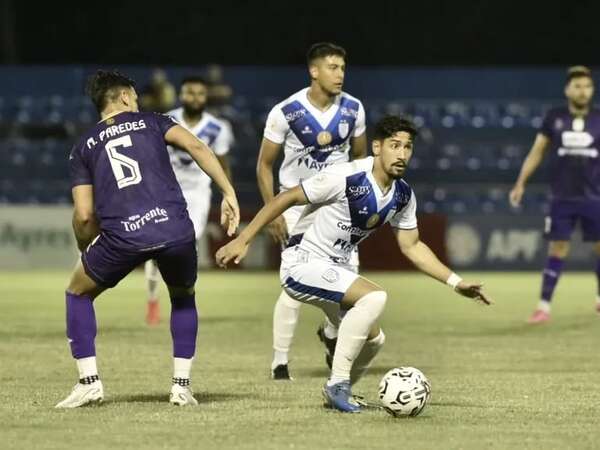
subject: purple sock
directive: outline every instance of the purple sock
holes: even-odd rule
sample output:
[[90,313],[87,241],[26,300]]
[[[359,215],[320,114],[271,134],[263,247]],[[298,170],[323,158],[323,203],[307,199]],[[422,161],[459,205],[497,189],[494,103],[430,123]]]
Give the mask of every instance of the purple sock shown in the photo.
[[76,359],[95,356],[95,340],[97,329],[95,314],[91,297],[83,295],[77,295],[66,292],[66,313],[67,335],[69,339],[72,355]]
[[595,271],[598,283],[598,296],[600,296],[600,259],[598,259],[596,264],[596,268]]
[[194,295],[171,299],[172,310],[171,313],[170,326],[173,343],[173,357],[190,359],[195,355],[196,340],[198,327],[198,317],[196,308]]
[[549,302],[551,301],[554,290],[558,281],[564,264],[564,260],[556,257],[548,257],[546,263],[545,267],[543,271],[543,276],[541,298],[543,300]]

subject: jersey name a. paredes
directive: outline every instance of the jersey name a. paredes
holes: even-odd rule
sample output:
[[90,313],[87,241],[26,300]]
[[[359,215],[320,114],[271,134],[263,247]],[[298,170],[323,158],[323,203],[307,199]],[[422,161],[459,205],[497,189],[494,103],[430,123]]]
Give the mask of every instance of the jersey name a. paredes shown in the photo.
[[349,161],[350,140],[363,134],[366,128],[364,108],[359,100],[345,93],[338,95],[333,105],[323,112],[312,105],[307,96],[309,88],[305,88],[274,107],[268,115],[263,137],[275,143],[283,145],[284,156],[279,173],[280,189],[285,190],[293,188],[309,177],[334,164]]
[[164,137],[168,130],[178,124],[166,114],[123,112],[106,119],[95,126],[84,135],[73,148],[70,155],[70,171],[72,186],[93,185],[95,211],[102,233],[108,241],[121,248],[132,250],[146,250],[158,248],[170,244],[194,239],[194,228],[188,215],[185,201],[171,165]]
[[287,260],[304,252],[308,255],[338,263],[346,263],[356,245],[385,223],[390,223],[393,227],[403,229],[413,229],[417,227],[415,195],[409,185],[401,179],[396,180],[387,193],[383,193],[372,176],[373,157],[358,160],[333,166],[302,182],[301,186],[309,202],[295,227],[290,233],[288,248],[284,251],[283,259]]
[[550,169],[552,198],[559,200],[600,200],[600,110],[592,108],[585,117],[574,117],[566,106],[550,110],[544,119],[539,131],[550,140]]
[[[229,123],[219,119],[207,112],[203,112],[201,120],[193,127],[189,127],[183,118],[183,108],[178,108],[167,113],[171,117],[210,147],[216,155],[221,156],[228,153],[233,142],[233,134]],[[185,151],[172,146],[168,146],[171,163],[178,181],[183,191],[194,190],[210,192],[211,178],[198,166],[190,155]]]

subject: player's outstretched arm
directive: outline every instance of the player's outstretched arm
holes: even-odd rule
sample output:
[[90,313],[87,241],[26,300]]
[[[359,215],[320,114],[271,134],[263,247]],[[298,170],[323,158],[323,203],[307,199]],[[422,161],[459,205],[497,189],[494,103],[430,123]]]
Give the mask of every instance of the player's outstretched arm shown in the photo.
[[179,125],[175,125],[168,130],[165,135],[165,141],[188,152],[201,169],[215,182],[220,189],[223,195],[223,199],[221,209],[221,225],[227,228],[227,235],[232,236],[239,225],[240,213],[235,191],[228,178],[219,161],[211,149],[199,139],[183,127]]
[[466,297],[474,299],[484,304],[488,305],[493,302],[483,291],[483,284],[478,282],[469,282],[463,280],[440,261],[427,245],[420,241],[418,229],[417,228],[409,230],[396,229],[396,236],[399,247],[403,253],[418,269],[439,281],[447,284],[454,288],[457,293]]
[[525,186],[528,180],[535,171],[542,161],[550,142],[549,138],[542,133],[538,133],[531,149],[523,163],[520,173],[516,182],[509,194],[509,200],[512,206],[515,207],[519,206],[525,190]]
[[240,233],[238,237],[219,249],[216,254],[216,263],[221,267],[225,267],[232,259],[236,265],[244,258],[251,242],[261,229],[283,213],[287,209],[292,206],[301,205],[306,205],[308,201],[302,188],[298,186],[290,190],[283,192],[278,195],[261,209],[246,228]]
[[83,251],[100,232],[99,224],[95,215],[94,208],[93,185],[78,185],[72,188],[72,194],[74,203],[74,207],[72,223],[74,232],[79,250]]
[[[274,197],[274,185],[273,170],[274,164],[281,150],[282,145],[271,141],[264,137],[260,149],[256,169],[258,185],[262,198],[265,204],[269,203]],[[269,232],[275,242],[283,245],[287,242],[288,234],[286,223],[283,217],[279,216],[272,221],[269,226]]]

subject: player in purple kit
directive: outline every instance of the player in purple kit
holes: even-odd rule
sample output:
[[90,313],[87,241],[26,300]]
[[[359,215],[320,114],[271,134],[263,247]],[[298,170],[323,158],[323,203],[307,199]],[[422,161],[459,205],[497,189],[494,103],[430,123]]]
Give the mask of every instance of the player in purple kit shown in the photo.
[[[583,66],[575,66],[568,69],[565,90],[567,106],[556,108],[549,111],[544,119],[533,146],[524,162],[519,176],[510,194],[510,202],[515,207],[520,204],[527,181],[541,162],[545,154],[549,152],[551,177],[551,202],[550,215],[546,217],[545,234],[549,242],[548,256],[543,273],[541,298],[536,309],[528,321],[533,324],[546,322],[550,319],[551,299],[570,248],[570,238],[575,227],[579,222],[582,228],[584,241],[594,242],[595,251],[600,257],[600,157],[598,147],[600,140],[600,110],[592,107],[594,86],[590,70]],[[596,311],[600,313],[600,259],[595,267],[599,286],[599,293],[596,297]]]
[[170,163],[166,145],[171,144],[188,152],[199,166],[214,180],[223,193],[221,223],[227,226],[229,235],[233,235],[239,222],[239,210],[235,192],[212,151],[192,134],[168,116],[154,113],[139,113],[133,80],[117,72],[99,71],[89,79],[88,92],[103,119],[82,137],[74,147],[69,157],[74,205],[73,226],[81,256],[66,290],[66,316],[68,340],[79,371],[79,381],[66,399],[57,404],[56,408],[72,408],[103,400],[104,392],[97,372],[95,347],[96,323],[93,301],[106,289],[114,286],[136,267],[150,259],[156,260],[162,276],[168,287],[172,305],[171,320],[171,333],[173,340],[174,370],[170,401],[177,405],[197,404],[190,387],[190,371],[195,350],[198,321],[194,294],[197,266],[194,228],[187,212],[186,204]]

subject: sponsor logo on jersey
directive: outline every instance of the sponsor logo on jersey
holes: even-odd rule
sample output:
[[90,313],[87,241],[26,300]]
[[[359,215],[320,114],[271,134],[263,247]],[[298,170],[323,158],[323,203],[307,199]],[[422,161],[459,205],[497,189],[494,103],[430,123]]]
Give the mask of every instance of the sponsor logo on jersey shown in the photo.
[[350,109],[346,107],[341,107],[340,110],[341,115],[344,116],[349,117],[358,118],[358,111],[353,109]]
[[577,131],[565,131],[561,133],[562,144],[564,147],[579,148],[584,148],[589,147],[593,144],[594,140],[593,136],[587,132]]
[[354,197],[357,197],[369,194],[371,191],[371,187],[368,185],[359,185],[355,186],[350,186],[348,189],[349,193]]
[[368,208],[369,207],[365,206],[357,212],[359,213],[357,214],[362,215],[368,215]]
[[288,113],[284,116],[287,122],[291,122],[296,120],[306,115],[307,114],[307,110],[305,108],[294,111]]
[[123,225],[126,232],[137,231],[143,227],[152,220],[154,224],[155,223],[159,223],[170,220],[168,214],[166,210],[157,206],[142,215],[138,215],[130,216],[127,221],[120,221]]
[[303,134],[313,134],[313,132],[311,128],[307,125],[306,125],[301,132]]
[[341,230],[349,233],[355,235],[362,237],[369,235],[370,231],[368,230],[364,230],[359,227],[357,227],[345,224],[343,222],[339,222],[335,225]]

